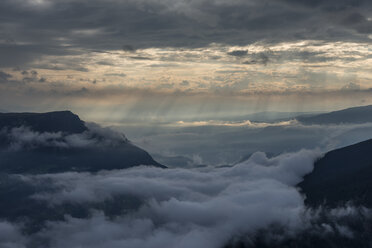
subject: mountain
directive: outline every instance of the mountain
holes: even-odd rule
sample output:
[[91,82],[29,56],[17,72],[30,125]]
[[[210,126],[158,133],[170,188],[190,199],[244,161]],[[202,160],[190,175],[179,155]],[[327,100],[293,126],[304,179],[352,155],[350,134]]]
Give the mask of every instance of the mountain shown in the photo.
[[[140,165],[147,165],[162,168],[166,168],[154,160],[147,152],[136,146],[126,139],[124,135],[107,128],[103,128],[95,124],[86,123],[70,111],[60,111],[47,113],[14,113],[0,114],[0,219],[5,220],[24,223],[23,231],[27,233],[37,232],[45,227],[45,222],[53,220],[64,221],[66,214],[78,218],[86,218],[91,214],[90,209],[102,211],[109,216],[119,215],[138,208],[142,204],[142,200],[130,195],[118,195],[102,203],[71,204],[69,203],[50,205],[47,201],[39,200],[33,197],[36,194],[42,194],[59,190],[59,186],[48,179],[44,180],[41,176],[34,184],[24,178],[28,173],[31,179],[35,174],[69,172],[97,172],[101,170],[107,170],[122,169]],[[38,244],[29,247],[45,247]]]
[[305,124],[330,124],[353,123],[357,123],[355,124],[361,123],[372,122],[372,105],[367,105],[369,106],[364,106],[349,108],[337,111],[310,116],[300,116],[296,117],[297,120]]
[[[305,203],[310,207],[315,207],[317,218],[313,218],[311,224],[308,229],[305,224],[295,235],[283,235],[283,229],[274,225],[267,229],[259,230],[253,238],[241,236],[235,240],[230,241],[224,248],[245,248],[252,247],[267,248],[271,247],[284,248],[309,248],[313,247],[326,248],[332,247],[343,248],[358,248],[363,247],[367,248],[371,247],[372,242],[371,237],[372,225],[369,212],[363,207],[372,208],[372,139],[346,147],[328,152],[316,162],[313,172],[304,177],[304,181],[297,185],[307,197]],[[356,205],[352,208],[341,208],[350,201]],[[359,214],[367,212],[366,216]],[[348,233],[343,231],[348,229]],[[327,227],[323,229],[318,227]]]
[[303,178],[305,180],[298,185],[306,196],[306,203],[310,205],[315,206],[324,203],[330,206],[336,206],[351,201],[359,205],[363,205],[367,207],[372,207],[372,147],[372,139],[329,152],[315,163],[313,172]]
[[295,118],[298,116],[311,116],[316,115],[321,113],[323,112],[285,112],[269,111],[265,111],[263,112],[259,112],[243,115],[233,116],[223,117],[217,118],[213,116],[209,116],[208,118],[193,119],[193,121],[203,121],[208,120],[229,121],[244,121],[248,120],[254,122],[269,122],[287,121]]
[[76,115],[69,111],[56,111],[58,112],[40,113],[0,113],[0,129],[7,127],[14,127],[25,126],[29,127],[33,130],[39,132],[57,132],[76,133],[80,133],[86,131],[87,129],[82,120]]
[[0,114],[0,173],[33,173],[31,174],[66,172],[69,171],[82,171],[95,172],[101,170],[121,169],[141,165],[150,165],[164,168],[164,166],[155,161],[147,152],[134,145],[121,134],[92,124],[89,125],[85,123],[76,115],[69,111],[58,111],[60,112],[40,113],[12,113]]
[[318,112],[281,112],[267,111],[265,112],[259,112],[251,114],[246,115],[242,117],[240,117],[240,120],[248,120],[256,122],[267,122],[284,121],[292,119],[296,117],[297,116],[310,116],[315,115],[320,113]]

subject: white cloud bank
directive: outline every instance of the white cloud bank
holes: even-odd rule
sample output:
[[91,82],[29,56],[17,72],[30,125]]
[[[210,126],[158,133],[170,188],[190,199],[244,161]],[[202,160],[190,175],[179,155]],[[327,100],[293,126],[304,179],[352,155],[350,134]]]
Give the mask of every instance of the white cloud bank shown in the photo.
[[[112,199],[116,196],[134,196],[144,200],[144,204],[133,212],[113,217],[106,216],[103,212],[92,209],[92,216],[84,220],[67,216],[65,221],[49,222],[46,228],[31,236],[21,236],[15,227],[8,223],[0,223],[0,228],[5,227],[13,232],[0,242],[0,246],[10,244],[3,247],[27,247],[28,242],[36,237],[47,240],[52,248],[78,247],[101,248],[105,247],[116,248],[136,247],[151,248],[175,247],[180,248],[213,248],[222,247],[234,239],[254,237],[259,231],[274,226],[283,227],[285,231],[282,235],[267,236],[267,240],[279,240],[282,236],[289,237],[307,229],[320,235],[337,234],[347,238],[353,238],[353,231],[346,225],[338,223],[313,223],[322,216],[321,210],[308,210],[304,204],[304,198],[295,187],[302,179],[304,175],[312,171],[314,160],[320,156],[319,151],[302,150],[296,153],[289,153],[271,158],[260,152],[253,154],[250,159],[233,167],[192,169],[163,169],[147,167],[138,167],[125,170],[105,171],[94,174],[73,172],[69,173],[27,176],[21,176],[29,182],[48,179],[62,189],[52,193],[41,193],[31,196],[41,201],[46,201],[52,206],[66,203],[87,205]],[[361,214],[370,218],[369,210],[359,211],[351,207],[332,210],[327,214],[331,220]],[[13,244],[11,237],[22,237]]]
[[90,130],[80,133],[72,134],[68,134],[61,132],[38,132],[27,126],[23,126],[11,128],[4,128],[0,130],[0,138],[4,138],[8,139],[10,144],[9,149],[11,150],[32,149],[42,146],[65,148],[80,148],[98,146],[114,146],[124,142],[128,142],[128,141],[124,134],[114,131],[111,129],[102,127],[93,123],[86,123],[89,129]]

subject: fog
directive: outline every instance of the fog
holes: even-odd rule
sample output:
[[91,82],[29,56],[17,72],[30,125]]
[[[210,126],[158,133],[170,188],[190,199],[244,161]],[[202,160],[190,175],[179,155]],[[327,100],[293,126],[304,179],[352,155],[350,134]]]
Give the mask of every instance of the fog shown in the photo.
[[293,152],[302,149],[318,149],[324,152],[366,140],[372,136],[372,123],[356,124],[320,125],[305,125],[293,120],[268,123],[242,122],[210,122],[174,123],[155,123],[151,125],[136,123],[135,125],[128,123],[117,125],[114,128],[125,133],[131,141],[150,152],[159,162],[172,167],[188,167],[204,165],[223,165],[234,164],[248,158],[253,152],[262,151],[271,156],[280,154],[284,152]]
[[[304,197],[295,186],[302,178],[313,169],[313,161],[322,154],[318,150],[302,150],[294,153],[287,153],[271,158],[260,152],[253,154],[250,159],[234,166],[221,168],[211,167],[188,169],[164,169],[142,166],[124,170],[104,171],[95,174],[71,172],[57,174],[35,175],[23,175],[18,178],[28,186],[43,185],[47,188],[54,187],[53,191],[38,190],[28,197],[54,208],[66,203],[83,206],[89,209],[90,215],[86,218],[75,218],[66,215],[63,221],[50,220],[46,222],[44,228],[35,233],[27,235],[22,234],[22,223],[0,222],[1,236],[0,247],[93,247],[97,248],[110,247],[185,247],[206,248],[223,247],[237,239],[241,239],[249,243],[265,229],[264,242],[278,242],[283,239],[308,232],[318,235],[335,235],[348,239],[355,238],[353,226],[339,220],[346,217],[367,219],[371,217],[370,210],[348,206],[330,210],[314,209],[307,209],[304,204]],[[123,197],[125,205],[134,198],[141,200],[131,210],[109,215],[91,203],[110,202],[114,205],[119,197]],[[282,230],[279,234],[274,231],[278,229]]]
[[[268,123],[215,121],[181,122],[152,125],[116,126],[115,130],[88,123],[89,130],[80,134],[52,133],[38,133],[27,127],[21,127],[1,130],[1,135],[10,140],[10,149],[22,150],[42,146],[71,147],[110,146],[122,141],[129,142],[125,137],[149,151],[157,158],[169,165],[169,169],[141,166],[119,170],[105,170],[94,173],[84,172],[70,172],[36,175],[16,175],[0,174],[2,183],[1,188],[9,199],[15,198],[21,204],[29,204],[31,213],[19,218],[6,217],[0,220],[0,248],[27,248],[134,247],[220,248],[237,246],[241,243],[253,247],[261,244],[281,247],[293,239],[300,244],[312,244],[312,240],[325,240],[333,245],[346,244],[350,241],[362,246],[371,242],[368,233],[371,228],[372,211],[362,206],[353,206],[352,202],[331,209],[323,205],[311,209],[304,204],[305,197],[296,186],[313,170],[314,162],[323,156],[326,151],[360,141],[372,136],[372,124],[304,125],[296,121],[285,121]],[[118,131],[125,131],[125,136]]]
[[104,128],[94,123],[86,123],[85,125],[89,128],[87,131],[80,133],[72,134],[60,132],[38,132],[27,126],[8,128],[7,127],[0,129],[0,137],[3,141],[7,140],[8,150],[17,151],[27,149],[31,149],[39,147],[48,147],[71,148],[78,148],[100,146],[114,146],[122,142],[128,142],[128,141],[124,134],[115,131],[109,128]]

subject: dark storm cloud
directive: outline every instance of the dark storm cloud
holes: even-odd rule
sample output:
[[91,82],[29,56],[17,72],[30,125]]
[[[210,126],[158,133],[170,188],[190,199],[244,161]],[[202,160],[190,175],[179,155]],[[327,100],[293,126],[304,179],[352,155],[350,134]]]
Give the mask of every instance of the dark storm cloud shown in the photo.
[[251,59],[243,62],[243,64],[261,64],[265,65],[270,61],[270,57],[268,56],[273,56],[273,54],[269,52],[259,52],[261,53],[252,54]]
[[353,28],[359,32],[360,33],[365,34],[363,33],[368,34],[372,33],[372,22],[367,19],[367,17],[366,17],[360,13],[356,12],[348,14],[347,15],[347,16],[341,20],[341,23],[345,25],[346,26]]
[[123,73],[107,73],[103,75],[107,76],[111,76],[122,77],[126,77],[127,75]]
[[136,60],[153,60],[149,57],[139,56],[132,56],[129,58]]
[[42,55],[58,55],[88,51],[123,50],[127,52],[135,53],[137,49],[151,47],[203,47],[213,42],[234,45],[241,45],[258,41],[273,42],[306,39],[369,41],[368,36],[372,30],[371,13],[371,1],[328,0],[324,1],[294,1],[290,0],[276,1],[217,1],[213,0],[195,1],[161,1],[153,0],[131,1],[103,1],[99,0],[85,1],[81,0],[75,1],[46,1],[5,0],[0,2],[0,14],[2,18],[0,37],[0,49],[1,53],[0,66],[16,66],[29,62]]
[[66,64],[57,66],[56,65],[52,65],[44,64],[46,65],[41,65],[35,66],[39,69],[45,69],[59,71],[67,70],[71,70],[81,72],[89,72],[89,69],[85,68],[85,67],[70,65]]
[[351,62],[357,60],[357,56],[362,56],[362,54],[357,52],[353,51],[348,52],[348,56],[344,56],[341,58],[336,56],[332,56],[324,52],[316,51],[302,51],[293,49],[286,51],[272,51],[268,49],[268,50],[261,52],[253,53],[249,53],[242,58],[246,59],[241,63],[246,64],[259,64],[266,65],[270,63],[278,63],[276,64],[285,63],[291,61],[295,61],[307,63],[322,63],[326,62],[339,60]]
[[46,82],[47,80],[46,79],[42,77],[42,78],[39,79],[39,82],[42,83]]
[[187,80],[183,80],[180,84],[182,86],[189,86],[190,84]]
[[248,51],[246,50],[233,50],[235,51],[228,52],[228,55],[239,57],[242,57],[247,55]]
[[0,82],[5,81],[6,81],[10,78],[13,76],[5,72],[1,71],[0,72]]
[[[55,43],[53,34],[50,34],[49,38],[48,36],[49,41],[38,40],[34,40],[35,44],[30,45],[28,44],[13,44],[9,45],[0,43],[0,67],[15,67],[25,65],[33,61],[43,55],[53,55],[57,56],[62,55],[77,54],[82,53],[75,51],[62,47]],[[21,34],[26,36],[21,39],[23,42],[27,42],[32,39],[36,39],[38,37],[33,37],[33,34],[25,35],[27,34]],[[14,25],[21,25],[26,27],[20,27],[20,30],[25,29],[31,28],[37,30],[37,27],[27,27],[27,24],[17,24],[18,21],[14,21]],[[17,36],[19,31],[15,31],[14,28],[10,28],[13,33],[14,31]],[[1,23],[0,25],[0,30],[6,29]],[[3,11],[2,7],[0,2],[0,13]]]
[[131,45],[123,45],[122,48],[123,51],[130,52],[134,52],[137,50]]

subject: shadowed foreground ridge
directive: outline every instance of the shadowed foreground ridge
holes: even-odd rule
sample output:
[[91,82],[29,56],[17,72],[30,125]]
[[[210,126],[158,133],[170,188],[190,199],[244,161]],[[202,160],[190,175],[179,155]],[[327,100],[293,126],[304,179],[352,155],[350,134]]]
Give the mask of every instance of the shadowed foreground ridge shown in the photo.
[[[63,221],[66,215],[78,218],[86,218],[90,216],[90,208],[105,212],[108,216],[117,215],[138,207],[142,201],[130,195],[115,197],[102,203],[80,204],[62,204],[55,206],[49,205],[47,201],[41,201],[32,197],[34,194],[55,192],[59,188],[50,181],[41,179],[35,186],[21,177],[28,174],[60,173],[67,172],[97,172],[103,170],[123,169],[136,166],[143,165],[165,168],[166,167],[158,163],[145,151],[132,144],[126,139],[124,135],[107,128],[102,128],[95,124],[86,124],[76,115],[69,111],[60,111],[40,114],[32,113],[19,113],[0,114],[0,203],[0,219],[24,223],[24,232],[31,233],[41,230],[47,221]],[[28,247],[44,247],[39,244],[31,245]]]
[[141,165],[150,165],[160,167],[165,167],[158,163],[145,151],[132,144],[122,134],[94,125],[90,128],[87,128],[84,122],[76,115],[69,111],[58,111],[60,112],[40,113],[12,113],[0,114],[0,172],[7,173],[33,173],[31,174],[66,172],[69,171],[82,171],[95,172],[101,170],[121,169]]
[[346,202],[351,201],[359,205],[363,205],[367,207],[372,207],[372,182],[371,178],[372,174],[372,139],[366,141],[328,152],[324,157],[318,160],[315,164],[313,172],[306,176],[299,186],[306,196],[306,203],[314,206],[324,203],[331,206],[336,206]]
[[[305,203],[308,208],[318,211],[318,217],[312,220],[312,225],[308,228],[305,227],[294,236],[286,235],[286,227],[281,226],[265,228],[258,231],[255,236],[251,237],[242,236],[232,240],[223,248],[246,248],[250,247],[269,248],[296,248],[300,247],[305,248],[317,247],[324,248],[334,247],[341,248],[368,248],[372,247],[371,233],[372,231],[372,223],[370,218],[370,214],[363,215],[362,213],[368,213],[368,208],[372,208],[372,139],[352,145],[331,151],[326,154],[315,162],[314,169],[311,173],[305,176],[303,181],[297,185],[306,196]],[[336,229],[341,226],[347,227],[350,233],[346,235],[339,231],[334,232],[330,234],[323,231],[321,235],[316,231],[319,227],[326,225]],[[343,207],[347,207],[343,210],[345,215],[337,217],[328,213],[333,212],[337,212],[337,208]]]

